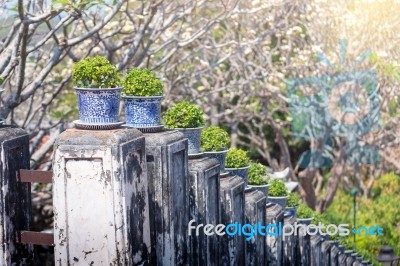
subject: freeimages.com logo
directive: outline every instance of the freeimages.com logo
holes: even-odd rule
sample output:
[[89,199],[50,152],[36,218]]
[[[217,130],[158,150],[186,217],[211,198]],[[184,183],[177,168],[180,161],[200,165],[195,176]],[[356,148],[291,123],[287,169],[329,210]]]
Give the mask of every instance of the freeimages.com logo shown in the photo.
[[[351,164],[377,164],[380,160],[380,156],[375,146],[366,144],[360,145],[360,139],[365,135],[379,128],[380,114],[379,88],[375,72],[371,70],[352,70],[370,56],[371,52],[367,51],[357,59],[349,71],[304,78],[297,78],[287,81],[287,90],[289,101],[289,109],[292,119],[292,133],[298,140],[318,141],[322,144],[316,149],[304,152],[300,157],[300,168],[332,168],[332,138],[337,137],[346,137],[346,148],[347,162]],[[344,39],[340,41],[341,69],[345,69],[347,43]],[[318,54],[319,60],[335,69],[324,54]]]

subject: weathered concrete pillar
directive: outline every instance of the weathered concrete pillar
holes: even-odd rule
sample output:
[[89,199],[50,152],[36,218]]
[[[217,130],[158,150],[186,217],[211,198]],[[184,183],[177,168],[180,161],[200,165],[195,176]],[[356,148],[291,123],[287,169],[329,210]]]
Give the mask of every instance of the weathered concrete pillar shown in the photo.
[[145,134],[146,144],[146,157],[148,174],[150,201],[150,222],[152,243],[151,260],[151,265],[184,265],[189,263],[188,258],[188,237],[189,207],[188,153],[188,143],[183,134],[176,131],[165,131],[159,133]]
[[[266,227],[266,198],[265,194],[257,190],[255,191],[245,191],[245,223],[253,225],[259,224]],[[265,247],[265,240],[266,236],[261,235],[258,231],[257,234],[253,239],[245,241],[246,247],[246,261],[245,265],[265,265],[266,252]],[[262,233],[266,233],[264,229]]]
[[314,266],[318,266],[322,265],[321,260],[321,247],[322,241],[323,241],[321,237],[317,235],[314,235],[310,237],[311,251],[311,265]]
[[[268,234],[266,239],[267,245],[267,259],[268,265],[273,265],[279,266],[283,264],[283,255],[284,251],[283,246],[283,239],[282,235],[272,229],[275,229],[271,227],[268,231],[272,232],[278,236],[275,236]],[[283,226],[284,218],[284,212],[280,206],[276,204],[272,204],[267,206],[266,210],[267,214],[267,224],[275,224],[277,228]]]
[[53,198],[55,221],[55,255],[56,265],[131,265],[139,263],[148,264],[150,245],[149,211],[148,194],[148,182],[145,158],[145,144],[143,135],[135,129],[125,129],[106,131],[89,131],[72,129],[65,132],[60,135],[55,146],[55,158],[53,163],[54,175],[54,200]]
[[311,265],[311,260],[310,256],[311,252],[310,237],[310,235],[306,234],[304,235],[298,235],[298,263],[297,265],[307,266]]
[[[244,194],[244,183],[243,179],[237,176],[225,177],[220,179],[220,191],[221,213],[221,224],[227,225],[233,223],[244,224],[245,218],[245,214],[244,207],[245,209]],[[245,265],[245,242],[243,235],[237,234],[233,236],[226,235],[219,237],[219,256],[220,254],[219,265]]]
[[333,244],[332,245],[332,246],[330,250],[330,266],[339,266],[339,262],[338,261],[340,252],[337,246]]
[[[297,241],[297,236],[293,234],[285,236],[283,239],[284,247],[283,264],[288,266],[297,264],[296,263],[296,259]],[[291,216],[289,217],[285,217],[284,222],[285,225],[292,225],[294,228],[297,219]],[[286,230],[289,231],[289,229]]]
[[19,244],[16,244],[16,232],[20,230],[29,230],[31,223],[31,204],[30,183],[17,183],[16,174],[17,169],[29,169],[30,166],[29,161],[29,137],[27,133],[21,129],[10,126],[0,126],[0,143],[1,147],[0,156],[0,183],[1,187],[0,192],[0,265],[8,266],[9,265],[22,265],[25,261],[29,263],[33,250],[31,246]]
[[321,244],[321,265],[324,266],[330,266],[331,264],[331,252],[332,244],[328,241],[323,241]]
[[[220,216],[220,207],[219,200],[220,186],[219,182],[220,164],[216,159],[202,158],[203,159],[189,160],[189,172],[190,194],[190,219],[195,221],[193,225],[204,224],[202,225],[210,224],[215,225],[219,224]],[[197,237],[194,230],[189,239],[190,249],[189,253],[190,265],[198,265],[202,266],[207,265],[218,265],[218,235],[207,236],[202,231]]]

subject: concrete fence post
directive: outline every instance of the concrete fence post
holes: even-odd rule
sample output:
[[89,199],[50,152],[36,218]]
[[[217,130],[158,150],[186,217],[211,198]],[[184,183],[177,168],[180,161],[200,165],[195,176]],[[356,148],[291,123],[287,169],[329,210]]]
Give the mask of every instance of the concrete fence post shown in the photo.
[[0,196],[0,265],[8,266],[9,265],[23,265],[25,262],[29,264],[32,257],[33,250],[32,246],[19,244],[16,243],[16,232],[20,230],[30,230],[31,222],[31,198],[30,183],[18,183],[16,177],[16,171],[20,169],[29,169],[30,165],[29,158],[30,158],[29,149],[29,137],[27,133],[21,129],[11,126],[0,126],[0,181],[1,185]]
[[266,210],[267,214],[267,224],[275,224],[278,231],[271,227],[268,231],[272,234],[268,234],[266,239],[267,249],[267,257],[268,265],[279,266],[283,265],[283,256],[284,252],[283,245],[283,238],[279,231],[279,227],[283,227],[284,217],[284,212],[280,206],[276,204],[272,204],[267,206]]
[[[204,158],[201,159],[189,160],[190,203],[190,220],[194,220],[193,226],[210,224],[215,225],[219,224],[220,218],[220,212],[219,195],[220,185],[219,181],[220,165],[216,159]],[[218,265],[218,236],[214,234],[215,235],[207,236],[202,229],[197,237],[195,231],[196,230],[191,230],[191,235],[189,239],[190,247],[190,265],[197,265],[201,266],[208,265]]]
[[[242,224],[243,226],[245,219],[245,214],[244,207],[245,209],[244,192],[244,182],[242,178],[238,176],[231,177],[225,177],[220,179],[220,191],[221,213],[221,224],[227,225],[233,223]],[[245,246],[243,234],[237,233],[233,236],[224,235],[219,238],[219,265],[245,265]]]
[[53,199],[55,226],[54,231],[55,255],[56,265],[122,265],[147,264],[149,259],[150,240],[148,190],[148,182],[145,158],[145,140],[141,133],[134,129],[125,129],[106,131],[89,131],[72,129],[62,133],[57,140],[55,147],[55,156],[53,164],[54,174],[54,195]]
[[[296,260],[297,240],[297,236],[293,233],[290,235],[286,235],[283,239],[284,250],[283,259],[283,265],[291,266],[296,264]],[[287,225],[292,225],[294,229],[294,227],[296,222],[296,218],[292,216],[288,217],[284,217],[284,224]],[[287,228],[285,232],[289,233],[289,228]]]
[[[245,223],[253,225],[259,224],[266,227],[266,198],[265,194],[259,191],[245,191]],[[246,261],[245,265],[254,265],[254,266],[266,264],[265,259],[266,250],[265,249],[265,240],[266,236],[260,235],[257,231],[257,235],[252,239],[245,241],[246,247]],[[265,230],[262,231],[265,233]]]
[[146,157],[148,173],[150,201],[150,221],[152,245],[151,254],[151,265],[186,265],[189,263],[188,258],[188,234],[187,230],[189,219],[189,192],[188,169],[188,143],[184,135],[176,131],[165,131],[159,133],[145,134],[146,144]]

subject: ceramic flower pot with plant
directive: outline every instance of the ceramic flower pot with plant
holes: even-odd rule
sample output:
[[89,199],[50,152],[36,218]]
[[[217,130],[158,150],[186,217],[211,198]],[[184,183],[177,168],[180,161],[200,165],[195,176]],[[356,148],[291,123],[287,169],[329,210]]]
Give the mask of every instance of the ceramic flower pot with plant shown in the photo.
[[157,128],[161,127],[160,123],[161,107],[161,102],[163,98],[163,83],[148,69],[133,69],[128,72],[123,80],[123,85],[122,96],[125,105],[126,125],[129,126],[141,129]]
[[220,164],[220,172],[225,174],[225,163],[226,155],[230,146],[230,137],[227,131],[217,126],[211,126],[203,129],[201,135],[201,148],[207,158],[214,158],[218,160]]
[[175,129],[183,133],[188,140],[188,154],[193,156],[200,153],[200,138],[202,129],[204,125],[203,111],[199,107],[194,104],[184,101],[175,104],[164,113],[163,118],[163,122],[166,127],[170,129]]
[[286,208],[286,204],[288,197],[289,193],[284,182],[283,181],[278,179],[273,179],[275,180],[272,180],[270,185],[269,190],[268,200],[273,203],[281,206],[283,210]]
[[96,56],[83,59],[75,64],[72,70],[72,78],[78,98],[78,106],[80,117],[79,123],[88,124],[106,124],[119,123],[118,117],[119,111],[120,93],[122,89],[120,85],[121,80],[118,72],[116,66],[111,64],[106,58],[100,56]]
[[265,166],[259,163],[255,163],[253,162],[249,164],[248,179],[248,187],[253,189],[258,190],[265,194],[267,197],[268,195],[268,189],[269,185],[270,177]]
[[297,222],[301,224],[309,225],[313,219],[314,215],[314,211],[306,205],[302,203],[298,206],[296,213],[297,218]]
[[246,151],[236,148],[231,148],[227,153],[225,165],[226,166],[225,170],[229,173],[230,176],[236,176],[236,175],[242,178],[245,182],[245,186],[247,186],[248,182],[247,177],[248,177],[248,173],[250,161]]
[[300,202],[300,198],[298,194],[293,192],[292,191],[289,195],[286,206],[286,209],[284,215],[287,217],[296,217],[296,210]]

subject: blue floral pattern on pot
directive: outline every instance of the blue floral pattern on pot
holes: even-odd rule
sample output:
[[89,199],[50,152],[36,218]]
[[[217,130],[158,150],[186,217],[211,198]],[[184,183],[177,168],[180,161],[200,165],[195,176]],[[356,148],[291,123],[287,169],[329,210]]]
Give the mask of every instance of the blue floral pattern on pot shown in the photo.
[[177,128],[175,129],[182,133],[184,134],[184,135],[188,140],[188,154],[191,155],[200,153],[200,141],[201,131],[203,127],[198,127],[200,128]]
[[245,167],[239,168],[226,168],[225,170],[229,172],[229,176],[237,176],[241,177],[244,181],[245,182],[245,186],[246,188],[248,184],[248,180],[247,178],[248,174],[249,166]]
[[138,97],[123,96],[125,104],[126,124],[127,126],[138,127],[152,127],[160,125],[161,111],[161,103],[163,96]]
[[78,98],[78,106],[80,117],[80,122],[93,124],[100,123],[115,123],[119,121],[119,113],[120,93],[122,88],[97,89],[87,88],[75,88]]
[[212,152],[206,152],[204,153],[206,157],[211,158],[217,159],[219,161],[220,165],[220,173],[224,173],[225,171],[225,163],[226,155],[228,150],[224,150],[226,151]]

